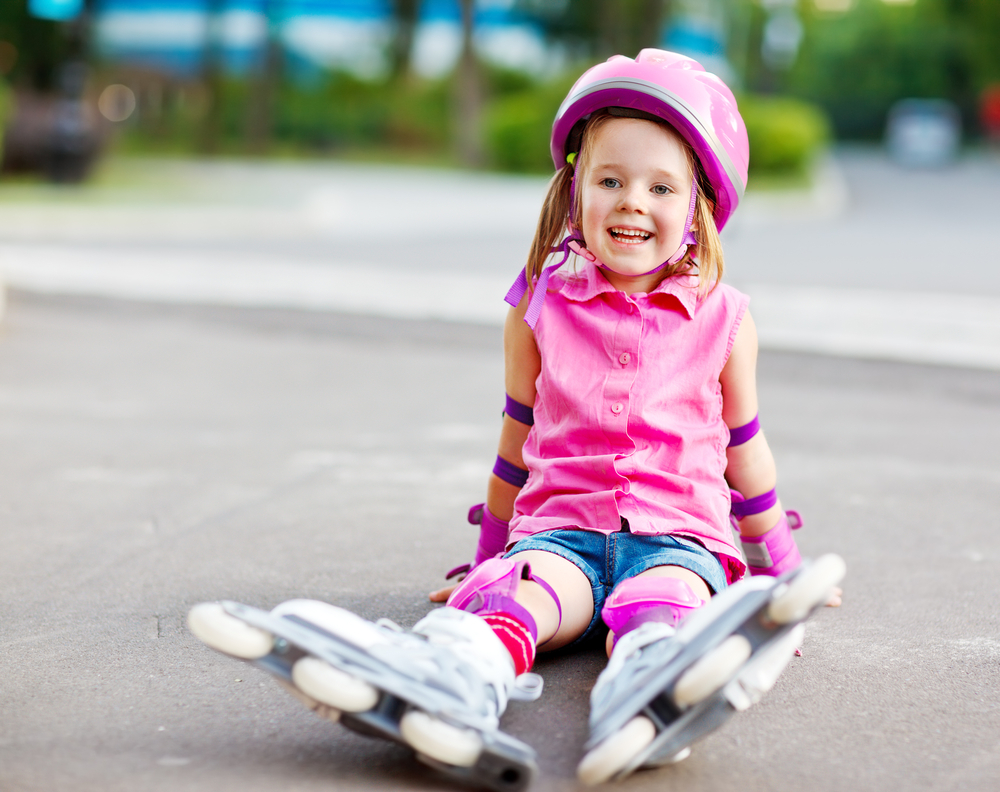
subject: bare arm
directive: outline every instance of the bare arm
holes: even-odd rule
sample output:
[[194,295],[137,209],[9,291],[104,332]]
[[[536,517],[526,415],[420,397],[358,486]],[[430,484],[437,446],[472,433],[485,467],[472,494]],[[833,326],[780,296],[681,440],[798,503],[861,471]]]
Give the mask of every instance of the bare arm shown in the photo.
[[[737,333],[730,356],[720,376],[723,396],[723,420],[730,429],[746,425],[757,415],[758,405],[756,386],[757,336],[754,322],[748,311]],[[769,491],[776,486],[776,465],[763,432],[758,432],[752,439],[741,445],[728,448],[726,477],[730,486],[746,498],[751,498]],[[782,512],[780,501],[766,511],[748,516],[739,522],[741,536],[760,536],[776,524]]]
[[[723,395],[723,419],[730,429],[742,426],[750,422],[758,412],[756,385],[756,366],[758,346],[755,325],[748,311],[737,333],[729,359],[720,376]],[[741,445],[728,448],[726,477],[730,486],[746,498],[751,498],[769,491],[776,486],[776,468],[774,459],[763,432],[758,432],[753,438]],[[775,526],[782,514],[781,504],[779,500],[773,507],[761,513],[750,515],[739,521],[740,534],[744,537],[759,537]],[[832,593],[826,605],[837,607],[841,604],[842,590],[838,587]]]
[[[526,294],[518,306],[509,310],[504,329],[505,377],[506,394],[522,404],[533,408],[536,395],[535,383],[541,367],[541,361],[531,328],[523,320],[530,295]],[[518,467],[526,468],[522,456],[522,449],[530,427],[505,415],[501,431],[498,452],[501,457]],[[513,514],[513,503],[520,489],[491,474],[489,479],[487,493],[487,506],[494,515],[503,520],[510,520]]]

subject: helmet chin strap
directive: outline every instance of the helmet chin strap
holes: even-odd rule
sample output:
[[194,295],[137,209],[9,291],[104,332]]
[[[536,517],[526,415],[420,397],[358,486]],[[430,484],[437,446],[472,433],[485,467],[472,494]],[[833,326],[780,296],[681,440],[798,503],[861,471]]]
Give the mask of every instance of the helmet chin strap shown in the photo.
[[[681,261],[690,247],[697,245],[697,240],[691,230],[697,202],[698,186],[697,178],[693,175],[690,201],[681,244],[675,253],[668,259],[648,272],[640,273],[634,277],[639,277],[654,274]],[[598,259],[596,255],[580,244],[584,240],[574,231],[561,242],[553,252],[565,252],[563,262],[568,255],[567,248],[593,262],[600,268],[624,275],[628,273],[619,273],[611,267]],[[571,216],[575,191],[575,173],[571,185]]]
[[[560,261],[545,268],[538,277],[523,320],[533,329],[540,315],[544,301],[550,276],[566,262],[571,254],[577,254],[593,262],[600,268],[620,274],[602,262],[589,250],[583,246],[584,241],[573,225],[573,202],[575,198],[575,160],[568,160],[574,167],[574,176],[571,185],[570,232],[549,254],[563,253]],[[653,274],[681,260],[690,246],[698,244],[691,230],[697,200],[697,181],[693,178],[690,204],[681,244],[676,252],[665,262],[652,270],[637,277]],[[505,301],[512,306],[517,306],[528,289],[527,273],[523,268],[505,297]]]

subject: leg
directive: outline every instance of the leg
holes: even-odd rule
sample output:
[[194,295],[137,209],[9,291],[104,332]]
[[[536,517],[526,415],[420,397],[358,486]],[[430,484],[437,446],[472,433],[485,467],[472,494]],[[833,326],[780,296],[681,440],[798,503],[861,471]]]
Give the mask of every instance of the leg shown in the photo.
[[[564,558],[553,553],[537,550],[529,550],[517,554],[512,558],[525,560],[529,562],[534,580],[520,582],[516,599],[532,613],[538,626],[538,646],[547,651],[557,649],[581,636],[593,619],[594,609],[593,593],[590,582],[586,576],[576,565]],[[535,580],[545,580],[551,591],[547,590]],[[552,597],[553,592],[558,601]]]
[[[754,577],[739,581],[701,605],[687,584],[671,574],[668,566],[660,567],[656,575],[639,575],[619,583],[602,613],[606,621],[618,625],[618,639],[608,665],[592,692],[588,751],[577,771],[582,782],[592,784],[626,776],[639,767],[665,764],[687,756],[690,744],[722,725],[733,713],[747,709],[771,688],[799,645],[804,629],[802,622],[821,605],[845,572],[842,559],[826,555],[813,564],[804,565],[782,578]],[[685,587],[693,598],[685,613],[682,593]],[[656,598],[656,582],[663,581],[662,597]]]
[[547,648],[557,648],[581,635],[593,619],[594,608],[593,593],[589,579],[575,564],[553,553],[539,550],[526,550],[508,558],[490,559],[478,566],[454,590],[448,600],[449,606],[478,615],[490,625],[510,652],[518,673],[523,673],[531,668],[537,646],[545,644]]
[[193,608],[188,620],[193,633],[211,646],[251,662],[273,675],[314,712],[370,736],[380,736],[412,747],[425,762],[463,783],[500,792],[523,792],[529,785],[535,769],[535,754],[529,747],[500,731],[498,721],[509,698],[536,698],[541,691],[528,685],[533,674],[517,680],[509,653],[485,621],[469,613],[451,608],[436,608],[409,631],[384,622],[371,623],[347,611],[322,602],[293,599],[268,613],[234,603],[204,603]]
[[606,603],[601,615],[610,628],[606,647],[609,658],[618,639],[627,632],[645,622],[660,619],[675,627],[686,613],[699,607],[710,598],[711,592],[707,583],[697,574],[686,568],[673,565],[664,565],[652,568],[619,584]]

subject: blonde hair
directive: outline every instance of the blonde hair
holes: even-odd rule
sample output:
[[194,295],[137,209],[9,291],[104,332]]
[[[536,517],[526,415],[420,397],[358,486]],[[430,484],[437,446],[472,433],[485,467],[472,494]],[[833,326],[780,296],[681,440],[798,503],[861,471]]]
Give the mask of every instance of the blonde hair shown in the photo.
[[[573,191],[573,175],[585,173],[591,159],[597,132],[611,120],[619,118],[605,111],[598,111],[587,121],[582,133],[580,150],[574,162],[565,164],[551,180],[544,200],[525,269],[528,284],[531,289],[557,244],[566,234],[572,218],[573,230],[579,231],[579,218],[582,212],[582,191],[578,183]],[[683,145],[692,177],[697,179],[698,186],[693,226],[698,245],[689,249],[680,261],[662,270],[664,278],[684,273],[696,272],[699,280],[699,289],[704,295],[712,291],[721,279],[724,266],[723,250],[713,214],[715,199],[714,191],[690,145],[666,121],[649,119],[671,132]]]

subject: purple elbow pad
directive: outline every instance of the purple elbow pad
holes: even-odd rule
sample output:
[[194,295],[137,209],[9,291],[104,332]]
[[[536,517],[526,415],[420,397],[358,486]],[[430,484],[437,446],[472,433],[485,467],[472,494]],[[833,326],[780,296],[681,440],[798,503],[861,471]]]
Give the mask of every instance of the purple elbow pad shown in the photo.
[[791,510],[781,516],[776,525],[762,535],[755,537],[741,537],[741,543],[752,576],[764,575],[776,577],[801,565],[802,559],[791,530],[802,527],[802,519],[798,513]]
[[759,415],[757,415],[749,422],[742,426],[730,429],[730,440],[727,447],[735,447],[744,444],[754,437],[760,430]]
[[533,415],[533,408],[523,404],[506,395],[506,403],[504,413],[519,422],[532,427],[534,422]]
[[509,462],[498,455],[493,469],[493,473],[502,480],[516,487],[521,488],[526,484],[530,472]]

